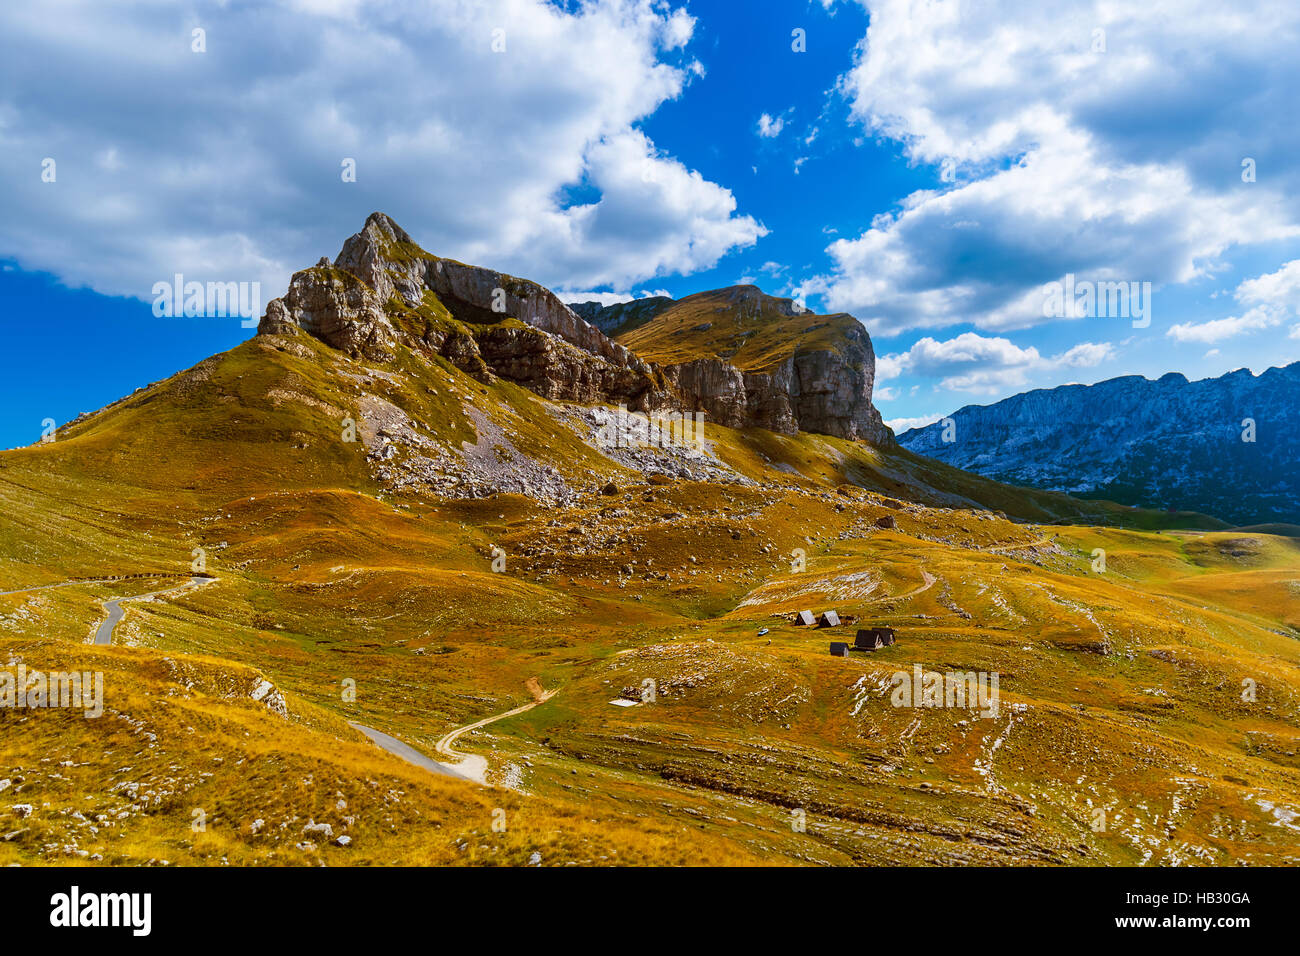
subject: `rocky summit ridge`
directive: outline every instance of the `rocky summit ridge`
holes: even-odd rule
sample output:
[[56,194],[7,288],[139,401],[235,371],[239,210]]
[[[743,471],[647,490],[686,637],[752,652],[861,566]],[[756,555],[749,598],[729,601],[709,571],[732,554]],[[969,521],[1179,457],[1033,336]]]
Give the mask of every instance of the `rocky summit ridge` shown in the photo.
[[715,315],[727,313],[731,324],[749,322],[752,336],[766,323],[797,317],[810,334],[779,337],[762,367],[751,367],[708,340],[693,342],[699,348],[655,362],[601,330],[612,326],[583,305],[586,318],[538,283],[427,253],[385,213],[369,215],[363,229],[346,240],[337,258],[295,273],[285,296],[271,300],[259,325],[260,335],[282,335],[301,330],[350,355],[375,360],[390,358],[397,343],[432,351],[482,382],[498,377],[520,384],[547,399],[588,404],[623,404],[635,412],[702,411],[713,421],[734,428],[759,427],[786,434],[808,431],[892,446],[893,438],[871,401],[875,358],[867,331],[849,316],[814,317],[749,285],[662,302],[650,323],[708,308]]

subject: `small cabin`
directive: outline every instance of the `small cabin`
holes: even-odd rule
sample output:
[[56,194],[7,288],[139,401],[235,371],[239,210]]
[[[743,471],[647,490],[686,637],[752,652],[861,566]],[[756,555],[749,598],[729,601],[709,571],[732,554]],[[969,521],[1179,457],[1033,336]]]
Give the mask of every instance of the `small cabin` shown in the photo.
[[841,622],[837,612],[833,610],[824,612],[817,620],[818,627],[822,628],[829,627],[836,627],[840,626]]
[[830,651],[831,655],[839,657],[848,657],[850,650],[849,645],[844,642],[830,642]]
[[883,627],[874,627],[858,630],[855,637],[855,648],[861,650],[874,650],[895,644],[895,633],[893,628]]
[[810,610],[805,610],[797,613],[793,620],[793,624],[797,626],[812,626],[815,622],[815,618]]

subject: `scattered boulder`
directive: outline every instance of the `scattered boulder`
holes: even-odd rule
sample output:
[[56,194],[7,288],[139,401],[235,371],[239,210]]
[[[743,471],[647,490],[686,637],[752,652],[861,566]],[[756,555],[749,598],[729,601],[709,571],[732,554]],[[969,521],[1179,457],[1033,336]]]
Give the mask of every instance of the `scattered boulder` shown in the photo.
[[304,835],[318,835],[324,839],[329,840],[333,838],[333,833],[332,826],[327,823],[317,823],[310,821],[303,829]]

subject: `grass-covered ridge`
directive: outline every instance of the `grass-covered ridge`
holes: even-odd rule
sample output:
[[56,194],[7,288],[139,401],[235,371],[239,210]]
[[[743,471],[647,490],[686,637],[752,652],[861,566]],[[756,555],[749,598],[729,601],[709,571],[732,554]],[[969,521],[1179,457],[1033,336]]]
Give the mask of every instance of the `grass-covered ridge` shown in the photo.
[[618,341],[645,359],[662,364],[676,364],[703,357],[720,358],[745,371],[766,371],[799,351],[840,350],[849,335],[861,334],[861,324],[848,314],[816,315],[809,313],[787,315],[781,301],[765,295],[750,285],[690,295],[657,312],[650,320],[619,335]]

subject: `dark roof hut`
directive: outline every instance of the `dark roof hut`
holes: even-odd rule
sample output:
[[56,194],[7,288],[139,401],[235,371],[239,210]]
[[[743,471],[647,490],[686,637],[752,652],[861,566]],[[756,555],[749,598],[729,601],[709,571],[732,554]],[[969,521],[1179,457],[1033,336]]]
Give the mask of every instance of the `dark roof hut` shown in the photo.
[[872,627],[858,630],[855,637],[855,648],[862,650],[873,650],[892,645],[895,641],[895,633],[892,628],[884,627]]

